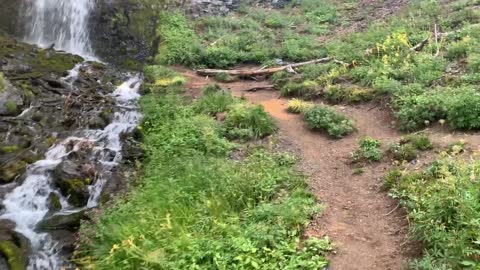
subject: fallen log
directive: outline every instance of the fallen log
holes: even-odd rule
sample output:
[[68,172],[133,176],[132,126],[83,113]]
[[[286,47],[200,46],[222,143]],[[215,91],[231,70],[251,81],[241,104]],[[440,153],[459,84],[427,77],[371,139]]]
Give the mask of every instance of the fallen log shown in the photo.
[[322,58],[304,62],[296,63],[278,67],[262,69],[238,69],[232,70],[210,69],[201,69],[196,71],[198,75],[207,76],[214,76],[217,74],[222,74],[222,73],[233,76],[240,76],[244,77],[253,76],[259,76],[272,74],[281,71],[288,69],[292,69],[298,67],[313,64],[327,63],[333,61],[336,63],[343,64],[347,65],[347,64],[338,60],[328,57]]

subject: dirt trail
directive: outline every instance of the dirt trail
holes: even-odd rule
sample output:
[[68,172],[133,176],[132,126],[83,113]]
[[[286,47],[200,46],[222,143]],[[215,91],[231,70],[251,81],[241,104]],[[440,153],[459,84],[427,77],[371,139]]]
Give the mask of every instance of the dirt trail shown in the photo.
[[[331,140],[323,134],[310,131],[299,116],[286,113],[288,99],[279,98],[277,91],[246,92],[243,90],[256,86],[268,85],[268,82],[248,82],[243,81],[219,85],[226,89],[230,89],[236,96],[243,96],[251,102],[263,105],[276,121],[281,139],[293,144],[298,150],[303,158],[300,169],[308,175],[311,189],[326,207],[323,213],[312,222],[307,231],[307,235],[316,236],[328,235],[336,245],[336,254],[331,257],[331,270],[397,270],[406,268],[408,259],[417,253],[410,243],[406,241],[407,223],[404,212],[400,208],[396,209],[398,203],[390,198],[382,188],[382,178],[391,166],[388,160],[383,162],[366,166],[363,174],[354,176],[352,166],[348,164],[349,156],[358,146],[358,139],[367,135],[380,139],[385,147],[391,142],[397,141],[402,136],[391,127],[391,120],[388,113],[379,107],[374,107],[370,104],[344,107],[336,107],[356,121],[358,132],[341,140]],[[212,81],[196,75],[193,71],[180,70],[189,80],[187,87],[190,95],[196,96],[200,95],[200,89]],[[448,142],[458,140],[462,135],[436,136],[436,141]]]

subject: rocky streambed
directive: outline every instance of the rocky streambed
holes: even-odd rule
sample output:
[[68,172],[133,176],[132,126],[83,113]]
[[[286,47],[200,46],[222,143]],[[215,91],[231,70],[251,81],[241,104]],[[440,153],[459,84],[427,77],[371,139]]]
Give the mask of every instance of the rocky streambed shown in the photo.
[[57,269],[65,264],[64,257],[72,252],[76,233],[81,219],[86,218],[89,210],[108,200],[125,186],[125,176],[130,170],[129,162],[142,156],[136,140],[139,136],[136,128],[141,119],[137,106],[138,92],[141,82],[139,75],[129,74],[98,62],[85,62],[81,57],[48,49],[41,49],[0,35],[0,269],[25,269],[29,264],[32,269]]

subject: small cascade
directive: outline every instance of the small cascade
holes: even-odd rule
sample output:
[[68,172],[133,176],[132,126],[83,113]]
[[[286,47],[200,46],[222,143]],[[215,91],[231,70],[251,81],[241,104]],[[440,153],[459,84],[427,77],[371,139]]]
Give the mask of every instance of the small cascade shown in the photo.
[[43,47],[49,47],[53,45],[55,49],[64,51],[83,56],[88,59],[94,59],[94,54],[90,43],[88,27],[89,18],[92,11],[95,7],[95,0],[25,0],[24,15],[29,23],[27,25],[27,34],[24,41]]
[[[122,158],[121,152],[122,148],[122,136],[131,132],[137,127],[141,120],[141,115],[138,111],[137,102],[139,96],[138,91],[141,84],[141,76],[133,75],[116,89],[112,94],[116,102],[117,108],[112,122],[102,130],[79,130],[75,132],[68,138],[52,146],[46,154],[44,159],[31,164],[27,169],[26,177],[23,183],[6,196],[3,202],[5,209],[0,219],[8,219],[16,222],[16,230],[30,240],[32,253],[29,264],[28,270],[56,270],[66,265],[59,252],[59,244],[51,238],[50,234],[38,232],[37,226],[46,216],[50,215],[49,210],[48,197],[53,191],[60,199],[62,210],[54,215],[60,215],[81,211],[85,209],[77,209],[69,205],[67,201],[53,185],[53,172],[57,166],[71,154],[80,151],[87,143],[92,149],[89,159],[97,165],[97,176],[89,187],[90,197],[86,208],[97,207],[103,186],[111,176],[112,170]],[[76,66],[64,80],[71,85],[75,82],[80,66]]]

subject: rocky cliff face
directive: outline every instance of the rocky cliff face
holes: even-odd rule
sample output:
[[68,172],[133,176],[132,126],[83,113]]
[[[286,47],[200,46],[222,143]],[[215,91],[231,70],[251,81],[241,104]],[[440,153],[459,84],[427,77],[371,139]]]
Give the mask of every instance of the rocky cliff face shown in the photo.
[[[194,18],[210,14],[225,15],[240,6],[245,1],[237,0],[179,0],[175,1],[153,0],[98,0],[96,9],[90,18],[90,35],[95,53],[104,61],[132,69],[139,68],[149,57],[155,53],[158,42],[156,38],[157,14],[162,10],[169,8],[180,8],[185,10],[188,15]],[[22,14],[25,0],[3,0],[0,10],[0,31],[21,39],[24,35],[24,22],[29,14]],[[291,0],[254,0],[248,1],[250,5],[260,5],[275,8],[282,7]]]

